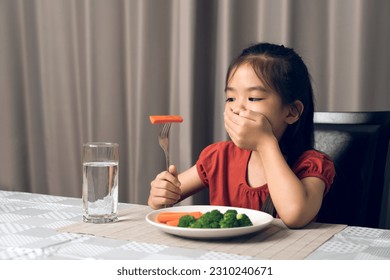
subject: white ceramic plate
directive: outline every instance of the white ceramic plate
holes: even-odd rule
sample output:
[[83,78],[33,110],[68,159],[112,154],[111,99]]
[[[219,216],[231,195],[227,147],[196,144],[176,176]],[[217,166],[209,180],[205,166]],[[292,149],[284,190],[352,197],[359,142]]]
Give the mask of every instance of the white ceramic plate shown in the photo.
[[[205,239],[210,239],[234,237],[252,233],[260,230],[268,226],[272,222],[273,218],[272,216],[266,213],[259,211],[243,208],[220,206],[198,205],[191,206],[182,206],[172,207],[156,210],[148,214],[145,218],[147,222],[165,232],[175,235],[185,237]],[[190,212],[199,211],[204,213],[215,209],[217,209],[223,213],[230,209],[235,209],[239,213],[244,213],[251,219],[253,226],[233,228],[203,229],[199,229],[175,227],[156,222],[157,215],[162,212]]]

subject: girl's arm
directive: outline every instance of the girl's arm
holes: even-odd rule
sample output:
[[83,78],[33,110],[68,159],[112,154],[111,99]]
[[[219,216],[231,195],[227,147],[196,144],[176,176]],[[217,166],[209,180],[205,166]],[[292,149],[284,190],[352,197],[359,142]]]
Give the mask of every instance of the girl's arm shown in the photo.
[[288,165],[281,152],[278,143],[275,137],[275,141],[270,141],[257,151],[261,157],[264,172],[272,200],[277,211],[280,217],[287,226],[293,228],[297,228],[302,227],[309,223],[318,213],[322,203],[323,195],[325,188],[325,184],[321,179],[314,177],[308,177],[301,180],[297,177]]
[[178,175],[176,168],[173,164],[169,167],[169,171],[164,171],[157,175],[155,179],[151,183],[151,188],[149,197],[148,204],[151,208],[156,209],[162,208],[166,205],[172,205],[186,198],[199,191],[205,187],[200,179],[195,165],[182,173]]
[[313,219],[317,215],[322,203],[325,184],[321,179],[313,177],[308,177],[301,180],[296,176],[287,163],[279,147],[278,140],[274,133],[272,126],[264,115],[247,110],[235,114],[229,110],[225,110],[225,127],[233,142],[239,147],[245,149],[252,150],[252,157],[257,157],[256,166],[253,168],[263,172],[271,197],[277,212],[282,220],[288,227],[295,228],[303,227]]

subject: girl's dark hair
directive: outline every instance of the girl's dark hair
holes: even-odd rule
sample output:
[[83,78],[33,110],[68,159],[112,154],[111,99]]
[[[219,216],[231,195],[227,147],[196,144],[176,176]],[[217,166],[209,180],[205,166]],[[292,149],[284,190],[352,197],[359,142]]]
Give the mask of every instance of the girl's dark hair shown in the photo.
[[[279,142],[282,153],[286,156],[287,162],[291,168],[300,155],[305,151],[313,148],[314,135],[313,120],[314,111],[313,92],[309,73],[307,68],[301,57],[291,48],[284,47],[283,45],[278,45],[267,43],[259,43],[244,49],[240,55],[232,61],[228,69],[226,79],[226,87],[228,84],[229,80],[240,65],[247,64],[251,65],[257,75],[264,85],[268,87],[281,96],[283,104],[287,104],[294,105],[294,101],[299,100],[304,105],[304,109],[298,121],[288,127]],[[271,204],[273,208],[272,202],[269,197]]]

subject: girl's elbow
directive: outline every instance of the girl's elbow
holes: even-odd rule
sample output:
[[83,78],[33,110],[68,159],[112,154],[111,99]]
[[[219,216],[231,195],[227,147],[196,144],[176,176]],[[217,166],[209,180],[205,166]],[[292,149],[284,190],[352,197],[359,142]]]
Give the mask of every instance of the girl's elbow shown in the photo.
[[293,229],[298,229],[302,228],[308,224],[308,222],[297,221],[289,220],[284,220],[282,219],[283,222],[288,228]]
[[295,209],[295,210],[290,211],[286,214],[280,216],[281,219],[286,226],[291,229],[298,229],[302,228],[308,224],[312,221],[312,218],[308,217],[306,213],[305,213],[299,209]]

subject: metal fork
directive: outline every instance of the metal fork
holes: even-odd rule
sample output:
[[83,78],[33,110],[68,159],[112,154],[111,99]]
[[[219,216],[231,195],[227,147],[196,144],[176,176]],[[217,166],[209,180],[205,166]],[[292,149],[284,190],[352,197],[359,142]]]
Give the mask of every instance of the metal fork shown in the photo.
[[163,125],[159,135],[158,137],[160,146],[164,150],[166,162],[166,166],[167,172],[169,169],[170,162],[169,157],[169,136],[170,128],[172,123],[164,123],[164,125]]

